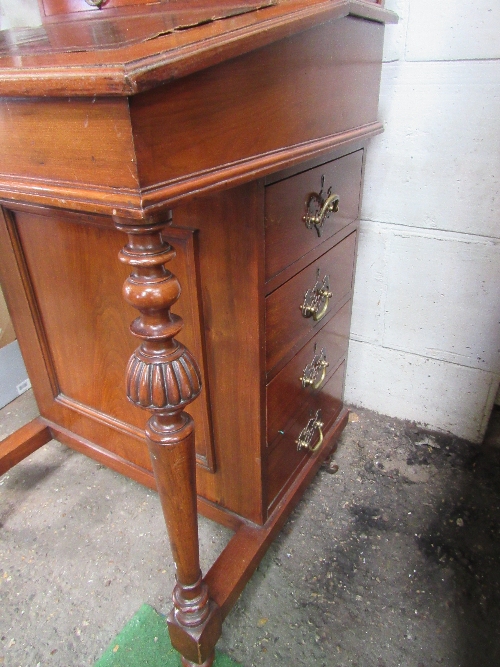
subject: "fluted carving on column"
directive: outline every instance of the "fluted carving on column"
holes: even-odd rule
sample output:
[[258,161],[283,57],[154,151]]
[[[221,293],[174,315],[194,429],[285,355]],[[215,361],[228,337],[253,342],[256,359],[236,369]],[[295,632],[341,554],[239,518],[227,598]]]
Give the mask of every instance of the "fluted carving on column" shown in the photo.
[[161,233],[164,223],[138,227],[124,219],[115,218],[115,226],[128,234],[128,243],[119,254],[119,260],[132,267],[132,272],[125,282],[123,290],[124,299],[141,313],[131,326],[131,332],[142,341],[129,361],[126,373],[127,396],[132,403],[153,413],[146,426],[146,437],[176,568],[177,581],[173,594],[174,608],[168,620],[172,644],[181,653],[183,665],[212,665],[214,648],[221,631],[220,611],[210,597],[200,569],[197,520],[194,427],[193,420],[184,410],[201,392],[201,376],[197,363],[186,348],[174,338],[183,326],[182,319],[169,311],[180,296],[181,289],[178,280],[165,266],[175,255],[174,249],[163,240]]
[[132,402],[140,407],[152,410],[159,409],[174,408],[187,405],[197,397],[201,390],[201,380],[198,367],[185,348],[179,344],[177,350],[172,354],[170,359],[161,362],[153,361],[142,353],[140,347],[131,357],[127,370],[127,395]]

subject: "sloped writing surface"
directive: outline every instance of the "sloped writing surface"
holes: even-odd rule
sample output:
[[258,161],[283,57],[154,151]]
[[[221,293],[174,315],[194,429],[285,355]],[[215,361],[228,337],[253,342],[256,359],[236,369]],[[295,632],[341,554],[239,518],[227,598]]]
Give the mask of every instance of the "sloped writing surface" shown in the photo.
[[47,53],[88,51],[118,48],[144,41],[148,41],[178,31],[185,31],[195,27],[247,13],[276,4],[270,0],[258,2],[241,2],[218,0],[217,4],[177,2],[144,4],[139,9],[135,0],[108,0],[103,10],[89,5],[83,0],[44,2],[49,8],[48,14],[68,13],[63,11],[51,11],[51,8],[61,10],[65,4],[80,20],[50,22],[40,26],[12,29],[0,32],[0,56],[19,54],[31,55]]

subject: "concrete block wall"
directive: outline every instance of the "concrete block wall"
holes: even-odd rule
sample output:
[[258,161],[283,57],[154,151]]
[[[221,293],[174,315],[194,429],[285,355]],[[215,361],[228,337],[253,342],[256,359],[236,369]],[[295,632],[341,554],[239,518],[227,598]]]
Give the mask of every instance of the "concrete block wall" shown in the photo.
[[482,441],[500,380],[500,7],[498,0],[439,0],[386,0],[386,6],[400,14],[400,24],[387,27],[379,113],[387,129],[372,142],[368,151],[345,400],[396,417],[409,419],[477,442]]
[[37,0],[0,0],[0,30],[15,28],[28,27],[35,27],[41,24],[41,20],[39,8]]

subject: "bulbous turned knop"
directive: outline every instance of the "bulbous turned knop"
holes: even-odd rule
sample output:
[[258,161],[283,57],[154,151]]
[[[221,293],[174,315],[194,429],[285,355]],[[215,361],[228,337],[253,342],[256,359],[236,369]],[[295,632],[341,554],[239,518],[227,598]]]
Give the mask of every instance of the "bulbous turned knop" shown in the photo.
[[127,393],[129,400],[138,406],[147,409],[173,409],[185,406],[192,402],[199,394],[201,390],[201,376],[200,371],[195,361],[187,349],[179,343],[177,349],[168,356],[148,357],[138,348],[132,356],[127,369]]
[[123,295],[126,301],[133,307],[139,310],[158,310],[166,308],[174,304],[180,296],[181,290],[179,282],[174,275],[169,272],[157,278],[142,279],[133,275],[129,276],[126,280],[123,287]]

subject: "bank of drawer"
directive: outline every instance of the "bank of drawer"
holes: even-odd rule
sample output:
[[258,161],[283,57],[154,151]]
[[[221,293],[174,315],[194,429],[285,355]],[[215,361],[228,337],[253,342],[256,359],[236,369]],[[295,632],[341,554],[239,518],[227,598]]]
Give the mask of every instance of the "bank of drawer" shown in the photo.
[[[291,358],[314,333],[314,329],[319,329],[331,316],[350,292],[352,285],[356,240],[356,231],[346,238],[281,286],[266,298],[266,366],[267,372],[271,371],[279,362]],[[315,285],[321,284],[326,276],[328,278],[330,295],[324,316],[316,320],[313,316],[305,317],[302,308],[307,292],[314,289]]]
[[293,358],[271,381],[267,387],[267,442],[270,447],[287,428],[311,397],[327,383],[342,359],[347,354],[349,335],[351,300],[349,300],[339,311]]
[[[306,449],[298,449],[297,443],[303,430],[319,409],[321,422],[323,423],[322,432],[326,433],[340,412],[342,405],[342,398],[345,370],[345,362],[343,362],[319,392],[309,400],[297,417],[286,429],[275,446],[269,452],[267,463],[267,487],[268,509],[272,510],[294,478],[298,471],[311,456],[315,456],[318,452],[312,452]],[[315,446],[319,441],[319,430],[310,445]]]
[[[358,217],[360,194],[362,163],[362,150],[267,186],[265,203],[266,245],[266,281],[271,278],[337,232]],[[338,211],[327,214],[321,227],[319,236],[315,225],[310,223],[309,229],[303,217],[307,214],[307,203],[312,193],[321,194],[323,202],[329,194],[339,196]]]

